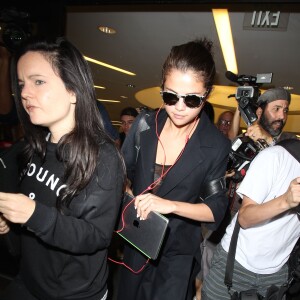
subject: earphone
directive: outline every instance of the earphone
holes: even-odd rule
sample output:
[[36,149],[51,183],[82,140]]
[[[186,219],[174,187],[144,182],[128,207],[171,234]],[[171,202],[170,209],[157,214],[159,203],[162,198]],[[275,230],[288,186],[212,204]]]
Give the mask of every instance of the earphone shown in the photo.
[[[169,172],[177,162],[178,162],[185,150],[191,134],[197,124],[198,118],[198,114],[195,118],[191,127],[191,128],[185,138],[185,142],[183,147],[179,154],[172,165],[170,165],[165,171],[166,154],[162,141],[161,142],[160,136],[158,132],[158,121],[157,121],[159,113],[161,110],[163,105],[161,105],[161,106],[157,111],[155,117],[155,129],[156,135],[161,146],[164,154],[164,161],[162,165],[162,170],[160,176],[138,195],[139,196],[144,194],[154,189]],[[137,274],[141,272],[145,267],[148,263],[150,259],[148,258],[145,263],[140,269],[136,270],[134,270],[125,263],[116,261],[110,258],[108,258],[109,260],[113,262],[124,266],[129,270],[135,274]],[[121,214],[121,224],[122,224],[121,228],[114,232],[119,233],[123,231],[125,223],[124,218],[124,214],[129,205],[132,205],[135,200],[136,196],[128,203],[126,205],[123,210]]]

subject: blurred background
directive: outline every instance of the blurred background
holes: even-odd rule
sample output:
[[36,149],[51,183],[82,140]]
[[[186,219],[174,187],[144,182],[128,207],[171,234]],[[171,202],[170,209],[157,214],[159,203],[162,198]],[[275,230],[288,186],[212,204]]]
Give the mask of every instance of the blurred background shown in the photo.
[[[288,120],[284,130],[300,135],[300,57],[299,53],[300,43],[300,1],[199,1],[163,1],[67,0],[20,1],[10,0],[1,0],[0,7],[0,150],[7,148],[22,136],[9,87],[9,65],[10,57],[22,42],[33,36],[42,36],[49,37],[66,36],[83,54],[91,67],[98,101],[104,106],[114,127],[120,132],[120,112],[128,106],[138,109],[145,107],[154,109],[160,107],[162,103],[159,93],[160,89],[162,65],[172,46],[182,44],[194,39],[205,37],[213,41],[217,74],[213,90],[208,100],[214,108],[214,123],[221,113],[228,110],[235,112],[237,104],[235,97],[238,86],[250,80],[261,91],[274,87],[284,87],[292,93],[292,98]],[[4,239],[0,239],[0,289],[5,286],[16,273],[18,264],[14,257],[3,247]],[[247,127],[242,119],[240,124],[241,130]],[[259,84],[257,78],[264,82]],[[256,101],[256,97],[250,100]]]
[[[300,133],[300,95],[299,75],[300,57],[299,53],[300,39],[300,1],[144,1],[118,1],[62,0],[26,1],[2,0],[0,6],[0,44],[12,53],[18,44],[30,36],[39,35],[51,37],[65,36],[78,47],[89,62],[93,73],[97,97],[107,110],[114,126],[119,130],[121,110],[128,106],[138,108],[146,106],[152,108],[160,107],[162,102],[159,94],[162,65],[172,46],[184,43],[195,38],[207,37],[213,41],[217,73],[214,89],[209,99],[214,108],[216,121],[221,113],[226,110],[235,110],[237,102],[234,96],[238,83],[230,81],[225,75],[227,70],[237,75],[250,75],[256,78],[258,74],[272,73],[272,81],[261,85],[260,90],[281,86],[289,89],[292,94],[289,116],[285,131]],[[2,123],[2,140],[4,135],[3,131],[14,130],[14,125]],[[225,58],[224,50],[232,50],[229,54],[229,59],[235,58],[233,62]],[[217,11],[226,13],[218,22]],[[18,132],[13,132],[12,138],[18,138]],[[245,123],[241,120],[241,127],[246,128]],[[223,38],[225,45],[221,44]],[[228,44],[232,40],[232,45]]]

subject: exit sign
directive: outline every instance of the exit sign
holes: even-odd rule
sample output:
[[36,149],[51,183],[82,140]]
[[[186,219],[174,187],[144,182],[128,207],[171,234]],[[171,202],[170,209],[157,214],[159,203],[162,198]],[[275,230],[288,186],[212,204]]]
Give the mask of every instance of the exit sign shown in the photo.
[[245,13],[243,28],[246,30],[276,30],[283,31],[287,30],[288,23],[289,17],[289,13],[283,13],[279,11],[271,11],[265,10],[267,11],[254,11],[250,13]]

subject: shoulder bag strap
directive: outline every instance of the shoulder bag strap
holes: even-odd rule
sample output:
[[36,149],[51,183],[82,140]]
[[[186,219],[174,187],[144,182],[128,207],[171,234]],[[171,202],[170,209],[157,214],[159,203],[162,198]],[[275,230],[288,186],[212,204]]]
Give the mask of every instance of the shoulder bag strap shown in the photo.
[[300,164],[300,140],[294,139],[285,139],[287,140],[283,140],[277,143],[276,145],[279,145],[285,148],[289,153],[295,157],[299,162]]
[[240,229],[240,225],[238,221],[238,215],[237,217],[233,233],[232,235],[228,253],[226,266],[224,282],[228,289],[228,292],[232,286],[232,280],[234,264],[235,259],[236,249],[239,231]]

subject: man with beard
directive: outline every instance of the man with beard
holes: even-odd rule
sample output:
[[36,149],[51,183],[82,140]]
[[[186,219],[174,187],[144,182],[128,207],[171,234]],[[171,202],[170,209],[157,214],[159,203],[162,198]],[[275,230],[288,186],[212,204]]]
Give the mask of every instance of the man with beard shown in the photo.
[[[257,121],[248,127],[244,135],[256,142],[259,140],[264,140],[268,146],[272,146],[285,139],[298,139],[295,134],[288,132],[283,132],[283,129],[286,123],[291,99],[291,95],[285,88],[280,87],[278,88],[273,88],[266,91],[259,97],[257,103],[258,107],[256,111]],[[234,172],[229,172],[227,176],[231,177],[232,181],[228,178],[229,182],[229,189],[231,214],[234,215],[239,210],[241,203],[241,199],[234,191],[237,187],[237,182],[241,181],[244,175]],[[240,121],[240,113],[238,108],[234,115],[231,127],[228,133],[229,138],[234,141],[238,134]],[[249,165],[248,165],[243,169],[246,170]],[[241,135],[237,136],[241,138]]]
[[255,124],[249,126],[245,135],[250,137],[254,141],[261,139],[265,140],[269,145],[273,145],[279,141],[290,138],[298,138],[294,135],[286,132],[282,132],[283,128],[286,124],[291,96],[287,90],[283,88],[274,88],[268,90],[259,97],[258,102],[258,107],[256,113],[258,120]]
[[[210,263],[210,272],[204,279],[201,300],[234,299],[233,293],[251,289],[256,289],[261,295],[266,296],[268,287],[272,285],[279,287],[287,281],[288,273],[287,260],[300,235],[299,224],[299,217],[295,209],[299,204],[300,166],[296,159],[281,147],[276,145],[279,141],[287,139],[297,139],[296,135],[282,131],[286,124],[291,96],[289,92],[283,88],[274,88],[268,90],[258,98],[256,114],[258,118],[254,125],[249,126],[245,135],[255,141],[265,140],[269,147],[258,154],[251,163],[245,177],[242,180],[236,193],[229,199],[231,211],[233,218],[226,231],[220,243],[216,246],[213,257]],[[238,236],[231,287],[230,292],[224,281],[228,253],[234,227],[236,222],[239,222],[241,227]],[[236,128],[238,123],[233,121],[237,134],[238,130]]]

